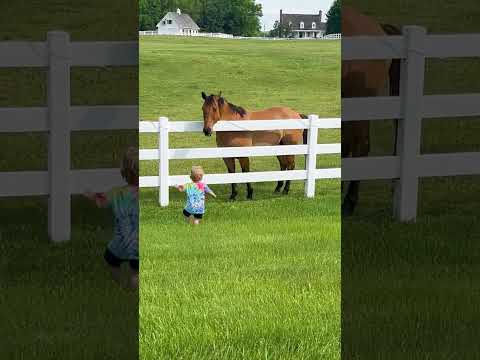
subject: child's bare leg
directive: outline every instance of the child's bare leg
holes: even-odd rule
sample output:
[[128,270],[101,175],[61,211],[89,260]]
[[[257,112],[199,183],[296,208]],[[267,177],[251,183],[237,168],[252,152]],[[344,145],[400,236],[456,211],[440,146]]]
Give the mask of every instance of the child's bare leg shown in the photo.
[[194,225],[199,225],[200,223],[200,219],[194,219],[193,222]]
[[110,266],[112,278],[115,282],[121,286],[122,286],[121,279],[121,271],[120,267],[112,266]]
[[130,272],[130,277],[129,286],[131,290],[137,290],[139,286],[139,274],[138,270],[132,269],[131,267]]

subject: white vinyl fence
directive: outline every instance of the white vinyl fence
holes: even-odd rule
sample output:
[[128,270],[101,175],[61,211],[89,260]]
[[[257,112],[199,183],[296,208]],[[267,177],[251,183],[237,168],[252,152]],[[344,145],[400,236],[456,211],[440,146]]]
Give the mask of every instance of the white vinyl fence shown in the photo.
[[336,33],[334,34],[330,34],[324,35],[322,39],[341,39],[342,37],[341,33]]
[[339,168],[316,169],[317,155],[330,154],[338,154],[342,151],[340,144],[318,144],[318,130],[340,128],[341,123],[340,119],[320,119],[317,115],[312,115],[307,119],[248,121],[221,121],[215,125],[214,131],[253,131],[287,129],[308,129],[308,145],[294,145],[239,147],[209,148],[169,149],[169,132],[190,132],[201,133],[203,128],[203,121],[194,121],[170,122],[167,118],[161,117],[158,122],[140,121],[140,133],[157,133],[159,137],[159,149],[148,149],[140,150],[140,160],[159,160],[159,176],[140,176],[140,187],[159,187],[159,201],[161,206],[169,206],[169,187],[189,182],[189,175],[175,176],[169,176],[169,160],[267,156],[290,155],[307,155],[305,170],[278,171],[223,174],[206,174],[205,181],[210,184],[221,184],[294,180],[305,180],[305,193],[307,197],[315,197],[315,183],[317,179],[323,179],[340,178],[341,172]]
[[0,42],[0,68],[42,67],[48,69],[48,104],[43,107],[11,108],[0,108],[0,133],[47,132],[49,137],[48,160],[48,170],[41,171],[0,172],[0,197],[49,195],[48,232],[52,241],[62,241],[69,240],[71,231],[71,194],[78,194],[88,191],[102,191],[124,183],[118,169],[71,170],[70,133],[76,131],[132,128],[133,119],[138,119],[138,106],[71,106],[70,77],[70,70],[72,66],[93,67],[116,66],[138,66],[138,45],[134,42],[70,42],[69,34],[62,32],[48,32],[47,42],[20,42],[14,41]]
[[139,31],[139,36],[177,36],[198,37],[217,38],[232,39],[247,40],[251,39],[260,40],[318,40],[336,40],[341,39],[341,34],[331,34],[316,38],[290,38],[268,37],[253,37],[239,36],[235,36],[231,34],[219,33],[207,33],[201,32],[194,34],[177,34],[173,35],[161,34],[154,30],[150,30],[146,31]]
[[378,97],[342,99],[342,121],[389,119],[399,119],[398,156],[370,157],[350,159],[342,159],[342,180],[397,179],[394,200],[394,216],[401,221],[415,221],[417,213],[418,181],[422,177],[469,175],[480,174],[480,152],[441,154],[420,154],[422,118],[446,118],[480,116],[480,94],[424,95],[425,58],[453,58],[480,57],[480,34],[427,35],[424,27],[408,26],[403,29],[403,36],[375,37],[344,37],[342,41],[342,60],[372,60],[401,58],[401,89],[399,97]]

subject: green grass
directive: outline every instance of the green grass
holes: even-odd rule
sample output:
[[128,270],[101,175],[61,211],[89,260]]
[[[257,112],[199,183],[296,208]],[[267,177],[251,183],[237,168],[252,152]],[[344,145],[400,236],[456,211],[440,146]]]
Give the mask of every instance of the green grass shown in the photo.
[[[211,186],[220,198],[208,201],[205,222],[196,228],[186,225],[182,219],[183,195],[172,190],[170,207],[163,209],[159,208],[157,190],[144,190],[141,194],[141,240],[140,357],[146,359],[340,359],[340,195],[338,181],[329,180],[317,182],[317,198],[305,200],[302,183],[294,182],[289,196],[273,195],[274,183],[253,184],[255,201],[245,201],[245,187],[240,185],[239,202],[228,202],[229,185]],[[287,42],[239,41],[213,39],[181,39],[144,37],[140,45],[140,118],[153,120],[161,116],[167,116],[174,120],[201,120],[201,91],[216,92],[222,90],[227,99],[248,109],[257,109],[278,105],[286,105],[306,113],[316,113],[323,117],[339,115],[339,42]],[[225,173],[226,169],[221,159],[172,162],[170,170],[174,174],[187,174],[192,164],[201,164],[208,173]],[[214,139],[197,134],[171,134],[171,146],[178,148],[215,146]],[[268,158],[252,158],[252,171],[278,170],[277,159]],[[322,167],[339,167],[339,156],[318,157],[318,165]],[[339,142],[339,131],[321,131],[319,142]],[[141,175],[152,175],[158,173],[155,162],[141,162]],[[156,148],[157,136],[143,135],[140,148]],[[297,157],[297,168],[304,168],[303,157]]]
[[2,217],[0,249],[0,268],[3,274],[0,283],[0,303],[2,324],[0,331],[2,358],[15,360],[28,358],[45,359],[57,359],[114,358],[136,358],[138,354],[138,294],[122,291],[112,280],[102,258],[104,249],[111,236],[112,230],[107,224],[111,223],[111,215],[106,211],[94,208],[84,199],[74,198],[72,233],[71,241],[63,244],[55,244],[49,241],[46,234],[47,224],[47,199],[42,197],[16,199],[2,199],[0,206]]

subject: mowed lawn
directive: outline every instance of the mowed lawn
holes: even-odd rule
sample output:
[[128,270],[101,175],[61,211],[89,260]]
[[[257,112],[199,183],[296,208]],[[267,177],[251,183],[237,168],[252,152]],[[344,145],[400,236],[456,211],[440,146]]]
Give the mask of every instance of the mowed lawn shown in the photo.
[[[275,183],[254,184],[254,201],[246,201],[245,185],[239,185],[240,192],[237,203],[228,201],[230,185],[211,186],[220,197],[207,201],[207,214],[202,224],[195,228],[185,224],[182,217],[183,195],[171,190],[171,205],[164,209],[158,206],[158,192],[154,189],[141,190],[141,238],[140,355],[145,359],[340,359],[340,185],[338,180],[317,181],[317,198],[309,199],[304,198],[303,182],[294,182],[289,196],[273,194]],[[241,41],[213,39],[183,39],[144,37],[140,43],[140,113],[143,120],[153,120],[165,115],[174,120],[202,120],[200,91],[211,93],[222,91],[227,100],[251,110],[278,105],[289,106],[303,113],[315,113],[323,117],[339,117],[340,42],[299,42]],[[193,164],[202,165],[208,173],[224,173],[226,169],[221,159],[216,160],[172,161],[170,171],[174,174],[187,174]],[[199,133],[171,135],[171,147],[215,147],[214,138],[207,138]],[[252,158],[252,171],[278,170],[276,158]],[[320,131],[320,143],[340,142],[339,131]],[[322,167],[339,167],[339,156],[318,157],[318,165]],[[142,135],[140,148],[156,148],[157,135]],[[141,175],[155,175],[158,169],[155,162],[141,162]],[[304,168],[303,157],[297,157],[297,168]]]

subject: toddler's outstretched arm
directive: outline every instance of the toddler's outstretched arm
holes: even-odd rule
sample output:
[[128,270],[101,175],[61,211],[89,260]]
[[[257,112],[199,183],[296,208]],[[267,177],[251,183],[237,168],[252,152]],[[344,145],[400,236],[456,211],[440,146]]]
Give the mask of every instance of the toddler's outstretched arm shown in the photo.
[[179,192],[184,192],[185,190],[185,186],[183,185],[179,185],[175,188],[177,188],[177,190],[181,191]]
[[215,198],[217,197],[215,193],[207,186],[206,185],[206,190],[207,194],[208,194],[214,197]]
[[106,206],[108,202],[107,195],[104,193],[97,193],[91,192],[87,192],[83,195],[90,200],[95,202],[98,207],[104,207]]

